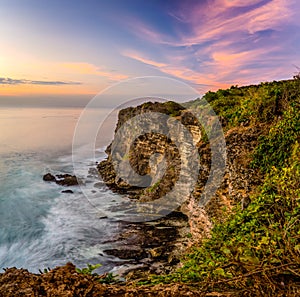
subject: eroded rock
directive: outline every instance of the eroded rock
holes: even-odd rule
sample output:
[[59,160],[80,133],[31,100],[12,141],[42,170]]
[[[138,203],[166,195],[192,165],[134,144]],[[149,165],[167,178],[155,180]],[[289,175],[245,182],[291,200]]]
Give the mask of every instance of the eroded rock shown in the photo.
[[48,173],[43,176],[43,180],[49,182],[54,182],[59,185],[64,186],[75,186],[79,184],[77,177],[75,175],[65,174],[59,174],[54,176],[53,174],[49,173]]
[[50,173],[48,173],[43,176],[43,180],[49,182],[56,182],[56,180],[55,176]]
[[73,186],[78,185],[78,180],[76,176],[75,175],[65,174],[59,174],[61,175],[56,175],[57,179],[56,178],[56,183],[63,186]]

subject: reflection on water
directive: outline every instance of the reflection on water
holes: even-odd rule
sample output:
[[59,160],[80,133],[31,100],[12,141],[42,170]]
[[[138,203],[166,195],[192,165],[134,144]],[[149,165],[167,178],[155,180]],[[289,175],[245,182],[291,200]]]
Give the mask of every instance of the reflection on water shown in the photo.
[[0,153],[16,151],[27,151],[43,149],[58,150],[65,148],[70,148],[74,129],[81,111],[80,109],[46,109],[22,108],[18,109],[14,108],[7,108],[5,109],[0,109],[0,144],[1,142]]
[[[46,150],[55,151],[59,151],[63,149],[71,150],[72,141],[77,122],[83,109],[76,108],[71,109],[31,108],[0,108],[0,153],[6,152]],[[106,117],[110,110],[104,109],[96,109],[94,110],[89,110],[91,121],[85,124],[84,129],[88,135],[91,125],[100,125]],[[105,135],[101,135],[97,141],[101,142],[97,144],[101,147],[108,144],[112,136],[113,128]],[[115,117],[113,123],[110,127],[113,127],[115,123]],[[82,139],[82,144],[84,144],[85,139]]]

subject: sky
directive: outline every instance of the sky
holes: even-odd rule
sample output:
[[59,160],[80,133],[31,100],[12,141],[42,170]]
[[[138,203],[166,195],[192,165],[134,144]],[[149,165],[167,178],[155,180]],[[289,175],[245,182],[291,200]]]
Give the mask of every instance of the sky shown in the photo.
[[151,0],[146,1],[130,0],[0,0],[0,102],[18,98],[25,104],[31,102],[32,98],[57,98],[65,102],[80,102],[123,80],[144,76],[161,76],[181,80],[202,93],[236,85],[245,85],[274,80],[289,79],[299,70],[300,64],[300,0]]

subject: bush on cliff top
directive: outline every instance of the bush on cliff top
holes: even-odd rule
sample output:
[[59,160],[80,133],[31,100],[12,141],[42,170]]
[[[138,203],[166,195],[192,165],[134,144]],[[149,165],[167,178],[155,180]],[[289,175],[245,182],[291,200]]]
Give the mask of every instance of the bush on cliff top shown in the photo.
[[270,128],[268,134],[261,136],[259,140],[259,144],[256,149],[254,153],[252,165],[254,167],[259,167],[263,171],[271,171],[274,165],[278,168],[282,168],[284,165],[286,160],[291,153],[292,148],[296,140],[300,138],[300,99],[299,102],[293,102],[289,108],[284,112],[282,120],[281,120]]
[[291,80],[266,83],[262,83],[259,85],[253,85],[239,88],[234,86],[226,90],[219,90],[216,92],[209,92],[205,94],[203,98],[211,105],[214,110],[225,122],[225,129],[229,129],[240,124],[247,125],[258,123],[270,123],[277,117],[281,115],[291,102],[295,101],[299,97],[300,79],[295,79]]

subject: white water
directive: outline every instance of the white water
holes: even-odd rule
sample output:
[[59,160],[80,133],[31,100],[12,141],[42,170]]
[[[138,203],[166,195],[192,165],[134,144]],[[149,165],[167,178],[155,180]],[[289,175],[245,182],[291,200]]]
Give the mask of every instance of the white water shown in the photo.
[[[93,207],[82,193],[79,187],[72,187],[74,194],[61,193],[65,188],[54,184],[43,182],[42,177],[46,172],[59,173],[72,173],[71,144],[75,126],[81,111],[77,109],[25,109],[7,108],[0,110],[0,268],[13,266],[26,268],[33,272],[48,267],[52,268],[70,261],[82,268],[87,263],[100,263],[104,265],[101,271],[107,271],[114,267],[114,259],[103,255],[103,250],[108,247],[104,242],[114,238],[120,230],[120,223],[104,217],[100,210]],[[103,199],[104,203],[112,200],[113,194],[106,189],[103,184],[103,188],[96,188],[100,200]],[[82,175],[87,177],[89,168],[95,167],[95,163],[90,159],[82,160]],[[108,142],[110,135],[102,135],[102,143],[103,147]],[[99,159],[105,157],[101,150],[98,154]],[[90,176],[90,183],[95,182],[97,178]],[[107,113],[104,109],[100,114],[104,117]]]

